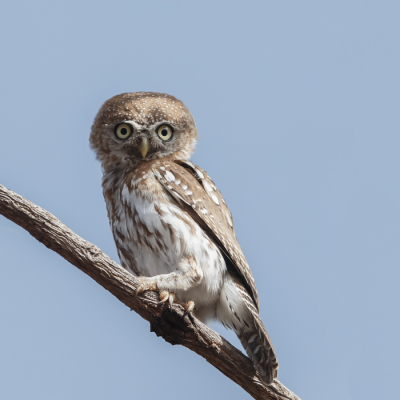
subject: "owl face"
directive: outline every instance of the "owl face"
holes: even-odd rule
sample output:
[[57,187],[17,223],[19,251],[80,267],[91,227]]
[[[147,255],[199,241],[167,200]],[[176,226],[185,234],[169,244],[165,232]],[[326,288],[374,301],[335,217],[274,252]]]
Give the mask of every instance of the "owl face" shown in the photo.
[[185,105],[174,97],[166,94],[145,92],[120,94],[106,101],[99,111],[95,119],[90,137],[90,144],[105,169],[115,167],[134,166],[142,162],[167,157],[178,160],[184,160],[189,158],[194,150],[198,135],[194,119]]

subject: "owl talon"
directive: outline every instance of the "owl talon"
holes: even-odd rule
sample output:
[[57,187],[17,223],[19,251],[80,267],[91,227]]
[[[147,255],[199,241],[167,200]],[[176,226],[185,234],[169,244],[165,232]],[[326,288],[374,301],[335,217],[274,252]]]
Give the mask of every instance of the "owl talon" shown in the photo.
[[184,305],[184,310],[185,308],[186,312],[190,313],[194,310],[195,306],[195,305],[194,301],[189,301]]
[[153,280],[150,278],[142,277],[137,278],[141,281],[140,285],[137,287],[136,292],[136,296],[141,293],[145,291],[152,290],[157,290],[157,283]]
[[171,310],[175,299],[175,293],[171,293],[173,292],[169,293],[169,302],[170,308]]
[[168,301],[171,309],[174,303],[181,305],[185,310],[187,313],[191,313],[194,309],[195,305],[194,301],[189,301],[185,304],[182,304],[179,299],[176,295],[175,293],[166,291],[167,290],[161,290],[159,294],[159,300],[160,298],[159,304],[164,303]]
[[137,297],[139,293],[141,293],[146,290],[145,288],[145,284],[143,283],[141,283],[136,290],[136,295]]
[[159,299],[160,299],[159,303],[165,303],[169,298],[169,292],[164,290],[160,291],[159,295]]
[[160,298],[159,304],[164,303],[168,301],[169,303],[170,308],[171,310],[174,303],[184,306],[176,295],[176,294],[172,292],[168,292],[167,290],[161,290],[159,294],[159,300]]

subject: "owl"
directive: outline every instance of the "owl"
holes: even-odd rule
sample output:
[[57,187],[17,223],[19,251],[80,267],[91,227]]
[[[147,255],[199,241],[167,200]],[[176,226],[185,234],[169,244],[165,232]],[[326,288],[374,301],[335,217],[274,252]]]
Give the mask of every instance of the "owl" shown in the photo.
[[178,303],[202,321],[216,319],[235,332],[264,382],[269,385],[277,377],[278,363],[271,340],[260,318],[258,295],[254,279],[235,235],[231,214],[222,195],[206,172],[189,161],[198,139],[198,134],[194,119],[186,106],[173,96],[159,93],[139,92],[116,95],[104,103],[94,120],[90,137],[90,144],[102,166],[103,173],[102,184],[110,225],[122,266],[136,276],[141,281],[136,294],[149,290],[159,291],[160,302]]

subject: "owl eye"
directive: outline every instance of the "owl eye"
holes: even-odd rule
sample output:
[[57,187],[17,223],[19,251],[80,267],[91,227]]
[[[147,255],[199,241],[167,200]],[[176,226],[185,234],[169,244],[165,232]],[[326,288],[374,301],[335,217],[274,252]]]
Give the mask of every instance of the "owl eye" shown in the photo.
[[162,125],[157,128],[157,133],[160,138],[164,141],[169,141],[172,139],[173,133],[173,129],[171,126],[167,125]]
[[128,124],[124,123],[120,123],[115,126],[114,131],[115,134],[118,139],[124,140],[126,139],[132,134],[133,130],[132,126]]

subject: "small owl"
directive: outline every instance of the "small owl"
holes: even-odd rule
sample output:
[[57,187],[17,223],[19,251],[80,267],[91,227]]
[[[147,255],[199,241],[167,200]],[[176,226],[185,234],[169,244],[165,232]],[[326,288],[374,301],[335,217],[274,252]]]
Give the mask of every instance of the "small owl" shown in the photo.
[[254,279],[235,235],[231,214],[222,195],[205,171],[188,161],[195,148],[198,136],[197,129],[193,117],[184,104],[173,96],[159,93],[139,92],[118,95],[105,102],[95,118],[90,137],[90,143],[102,165],[103,173],[102,186],[111,228],[122,266],[141,280],[137,293],[149,290],[159,290],[160,301],[177,302],[201,320],[216,319],[235,332],[264,382],[269,385],[277,376],[278,363],[271,340],[260,318],[258,296]]

